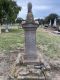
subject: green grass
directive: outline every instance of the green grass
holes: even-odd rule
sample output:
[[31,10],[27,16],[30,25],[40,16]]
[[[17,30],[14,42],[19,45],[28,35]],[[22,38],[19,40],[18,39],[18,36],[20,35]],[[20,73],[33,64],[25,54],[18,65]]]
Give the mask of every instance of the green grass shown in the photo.
[[10,30],[10,32],[8,33],[4,33],[0,34],[0,48],[1,52],[3,50],[9,50],[19,47],[23,47],[24,41],[24,33],[22,29],[18,30],[19,29],[15,30]]
[[55,57],[53,58],[58,58],[56,57],[60,58],[60,36],[51,34],[47,32],[43,32],[45,31],[42,29],[39,30],[38,28],[37,33],[37,45],[40,49],[40,51],[41,51],[46,55],[52,58]]
[[[45,55],[50,57],[53,58],[54,57],[55,58],[59,57],[57,58],[60,58],[60,36],[53,35],[49,33],[44,31],[44,29],[40,28],[37,30],[36,38],[37,42],[37,47],[39,47],[40,51],[45,54]],[[6,50],[7,51],[15,49],[18,47],[23,48],[24,46],[24,32],[21,28],[20,30],[16,29],[14,30],[10,30],[10,32],[8,33],[4,33],[0,34],[0,51]]]

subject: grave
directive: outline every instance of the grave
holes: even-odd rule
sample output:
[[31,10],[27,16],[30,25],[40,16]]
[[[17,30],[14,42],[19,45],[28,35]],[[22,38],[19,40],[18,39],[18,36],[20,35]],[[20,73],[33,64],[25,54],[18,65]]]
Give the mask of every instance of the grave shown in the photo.
[[1,33],[1,26],[0,28],[0,35]]
[[[28,3],[28,11],[26,19],[26,21],[23,21],[22,24],[22,28],[24,29],[25,41],[25,53],[21,54],[22,53],[19,54],[14,65],[13,64],[13,69],[11,71],[10,79],[11,77],[13,80],[17,79],[15,80],[50,80],[50,76],[48,72],[49,72],[47,68],[46,67],[42,61],[41,63],[41,59],[38,53],[37,54],[36,40],[36,31],[39,26],[38,22],[34,20],[34,17],[32,11],[32,4],[30,3]],[[50,68],[49,69],[50,71]]]
[[48,28],[48,24],[44,24],[44,29],[47,29]]
[[57,19],[55,17],[54,22],[52,27],[56,30],[58,30],[59,29],[57,23]]
[[59,34],[60,34],[60,26],[58,25],[57,24],[57,20],[55,18],[53,26],[55,29],[56,30],[52,33]]
[[50,28],[51,26],[51,21],[50,19],[49,26]]
[[57,21],[58,20],[54,19],[53,27],[57,27]]
[[58,28],[58,32],[60,32],[60,25]]
[[5,32],[8,33],[9,32],[7,23],[5,26]]

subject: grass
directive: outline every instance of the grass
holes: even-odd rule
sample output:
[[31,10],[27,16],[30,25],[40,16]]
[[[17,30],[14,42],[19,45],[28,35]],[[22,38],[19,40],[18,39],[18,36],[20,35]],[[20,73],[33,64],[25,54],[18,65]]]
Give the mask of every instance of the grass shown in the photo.
[[[40,28],[38,28],[36,36],[37,43],[37,47],[39,47],[40,51],[46,55],[47,56],[51,57],[52,59],[52,57],[56,58],[56,57],[60,58],[60,36],[56,35],[58,36],[54,35],[53,35],[49,33],[44,31],[44,29]],[[21,29],[18,30],[18,29],[13,30],[15,29],[9,31],[11,32],[8,33],[4,33],[0,34],[0,51],[6,50],[7,51],[15,49],[18,47],[22,48],[23,46],[24,48],[24,31]]]
[[24,39],[24,34],[22,29],[18,30],[18,29],[14,30],[10,30],[10,32],[8,33],[4,33],[0,34],[0,51],[6,50],[10,50],[18,47],[23,47]]
[[44,54],[52,58],[60,58],[60,36],[51,34],[47,32],[46,32],[42,29],[38,29],[37,32],[37,45]]

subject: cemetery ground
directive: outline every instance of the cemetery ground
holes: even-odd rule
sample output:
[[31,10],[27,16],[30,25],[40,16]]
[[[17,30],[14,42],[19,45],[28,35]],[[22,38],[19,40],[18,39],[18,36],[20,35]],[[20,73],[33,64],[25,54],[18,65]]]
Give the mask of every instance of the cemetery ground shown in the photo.
[[[37,43],[37,48],[45,55],[51,58],[55,58],[53,59],[57,58],[60,58],[60,36],[56,34],[52,33],[51,32],[51,31],[46,30],[48,29],[38,28],[36,36],[36,41],[37,41],[36,45]],[[24,33],[23,29],[13,29],[12,31],[11,29],[9,33],[6,33],[4,32],[0,34],[0,52],[3,51],[1,52],[6,51],[7,52],[11,50],[15,50],[17,48],[24,48]]]
[[[55,34],[50,31],[51,30],[40,28],[37,29],[36,38],[37,44],[37,48],[43,56],[46,61],[49,62],[50,66],[51,64],[52,70],[53,80],[60,80],[60,72],[59,74],[60,66],[60,35]],[[14,62],[12,60],[15,59],[16,59],[16,55],[19,54],[17,52],[21,51],[19,52],[24,51],[24,32],[22,28],[18,29],[13,29],[9,31],[11,32],[7,33],[4,32],[0,34],[0,60],[3,53],[3,57],[5,55],[9,55],[7,56],[12,55],[11,59],[11,62]],[[0,73],[0,77],[2,74],[3,73]]]

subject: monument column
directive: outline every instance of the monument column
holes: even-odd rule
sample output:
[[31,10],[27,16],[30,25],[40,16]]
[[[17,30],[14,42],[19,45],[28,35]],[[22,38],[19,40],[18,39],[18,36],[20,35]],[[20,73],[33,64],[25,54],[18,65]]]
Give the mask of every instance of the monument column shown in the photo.
[[29,24],[25,23],[27,24],[23,24],[23,26],[22,26],[25,32],[25,52],[24,59],[27,60],[36,60],[37,58],[36,45],[36,30],[38,26],[37,24]]

